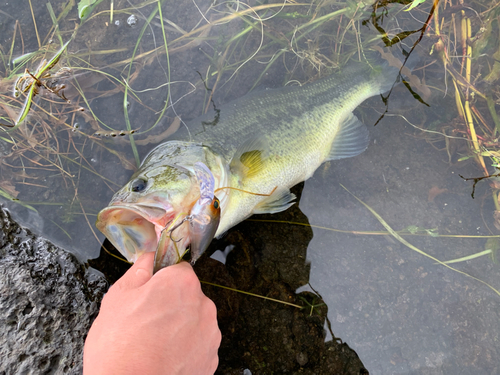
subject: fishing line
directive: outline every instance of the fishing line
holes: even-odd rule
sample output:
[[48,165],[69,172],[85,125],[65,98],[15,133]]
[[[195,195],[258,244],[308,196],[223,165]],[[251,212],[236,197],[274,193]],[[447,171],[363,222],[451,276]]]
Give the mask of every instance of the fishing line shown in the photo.
[[226,187],[222,187],[215,190],[214,193],[220,190],[226,189],[230,189],[253,195],[260,196],[270,196],[277,190],[277,186],[275,186],[271,192],[272,193],[266,194],[252,192],[237,188],[228,186]]

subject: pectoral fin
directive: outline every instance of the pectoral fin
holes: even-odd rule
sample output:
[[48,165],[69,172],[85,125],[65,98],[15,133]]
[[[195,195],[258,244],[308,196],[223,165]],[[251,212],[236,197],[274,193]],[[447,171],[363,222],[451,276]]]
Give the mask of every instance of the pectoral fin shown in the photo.
[[352,157],[359,155],[368,147],[369,141],[369,132],[365,125],[357,119],[356,115],[350,114],[340,126],[339,131],[334,140],[331,147],[330,152],[326,160],[334,160]]
[[242,144],[236,151],[230,164],[230,168],[232,172],[240,176],[240,180],[245,178],[254,176],[260,172],[263,168],[268,155],[269,145],[264,135],[253,137]]
[[253,213],[256,214],[275,213],[283,211],[287,209],[292,206],[296,202],[291,202],[297,197],[287,189],[278,189],[272,194],[264,200],[262,201],[254,208]]

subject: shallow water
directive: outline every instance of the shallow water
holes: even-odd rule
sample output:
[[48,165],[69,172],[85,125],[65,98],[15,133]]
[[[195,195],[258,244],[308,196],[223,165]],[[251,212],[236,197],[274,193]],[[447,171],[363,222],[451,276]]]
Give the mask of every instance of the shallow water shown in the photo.
[[[298,206],[307,217],[314,234],[307,247],[307,265],[295,273],[280,270],[279,256],[261,267],[274,267],[288,285],[297,286],[310,282],[297,290],[316,290],[326,303],[333,333],[356,351],[371,374],[492,374],[500,372],[497,362],[499,334],[498,295],[481,282],[442,266],[387,234],[360,233],[385,230],[377,218],[339,184],[365,202],[396,231],[412,226],[434,230],[441,235],[496,235],[490,187],[481,181],[472,200],[472,182],[465,182],[459,175],[476,177],[483,174],[473,161],[456,162],[467,150],[467,140],[454,141],[447,154],[444,136],[431,146],[429,133],[423,133],[403,119],[424,128],[450,122],[457,116],[450,81],[445,84],[442,66],[435,64],[424,71],[432,91],[429,108],[415,100],[402,84],[395,87],[389,99],[389,113],[373,127],[385,107],[380,98],[373,98],[362,104],[355,113],[368,125],[372,139],[367,151],[355,158],[324,164],[305,185]],[[45,121],[59,136],[57,145],[52,138],[46,144],[85,166],[62,160],[66,175],[53,165],[59,159],[52,154],[48,161],[39,145],[25,151],[24,166],[43,164],[45,169],[25,169],[32,179],[20,174],[20,159],[6,159],[17,169],[2,165],[2,181],[14,179],[17,198],[33,207],[36,211],[6,201],[15,216],[30,227],[77,254],[82,260],[97,256],[103,237],[93,226],[97,212],[107,205],[113,193],[128,180],[135,162],[128,136],[95,138],[96,122],[72,110],[81,106],[101,120],[99,127],[107,132],[104,123],[118,132],[125,129],[123,87],[85,69],[78,57],[124,82],[129,66],[120,61],[130,58],[145,19],[157,5],[132,9],[128,2],[116,2],[113,22],[107,13],[99,13],[80,28],[68,49],[72,56],[61,59],[61,65],[71,66],[88,102],[75,93],[70,104],[41,104],[67,123],[62,125],[34,106],[28,125],[41,127]],[[260,24],[245,38],[226,49],[225,44],[249,25],[237,19],[213,26],[203,40],[169,44],[183,34],[168,25],[169,59],[172,85],[166,86],[169,65],[163,53],[154,52],[133,66],[130,85],[140,100],[129,96],[126,108],[138,140],[163,132],[178,114],[184,121],[199,115],[205,107],[216,106],[246,94],[255,83],[258,89],[281,86],[291,80],[305,81],[316,76],[315,66],[326,72],[343,40],[342,59],[354,50],[347,19],[359,10],[353,9],[343,15],[342,30],[337,22],[340,15],[318,33],[297,41],[292,31],[312,18],[307,8],[284,9],[281,14],[287,16],[266,21],[265,32],[289,37],[288,52],[265,72],[266,65],[285,45],[273,45],[265,38],[260,53]],[[486,238],[452,238],[408,235],[403,237],[415,247],[443,261],[463,257],[486,249]],[[2,4],[0,16],[0,43],[4,54],[10,50],[17,18],[24,36],[24,53],[38,49],[28,1]],[[203,17],[192,1],[162,6],[163,16],[188,31],[228,12],[222,4],[208,10],[208,4],[200,5]],[[451,266],[485,282],[499,290],[498,266],[488,255]],[[157,18],[146,30],[138,54],[144,54],[163,43]],[[45,5],[34,10],[42,46],[52,24]],[[219,246],[229,245],[238,232],[258,238],[257,223],[248,221],[229,233]],[[75,8],[59,22],[63,41],[68,40],[78,18]],[[267,244],[281,250],[280,257],[287,257],[286,248],[297,246],[296,240],[276,234]],[[140,159],[156,144],[154,139],[137,148]],[[321,8],[316,18],[343,8],[339,4]],[[168,96],[169,86],[174,107],[159,115]],[[365,39],[375,32],[357,22],[356,27]],[[23,54],[18,28],[13,57]],[[10,94],[13,81],[2,80],[2,94]],[[296,212],[280,215],[281,220],[298,221]],[[66,2],[50,2],[58,15]],[[139,18],[135,27],[126,22],[132,13]],[[101,51],[122,48],[112,53],[89,55],[89,51]],[[425,12],[414,12],[413,18],[425,21]],[[423,54],[421,65],[434,59]],[[150,132],[142,134],[158,120],[159,124]],[[408,28],[420,24],[410,18]],[[325,35],[333,35],[331,43],[325,43]],[[393,27],[402,21],[386,20]],[[330,228],[358,233],[333,232]],[[226,63],[230,67],[218,77]],[[109,10],[104,3],[97,10]],[[39,131],[37,141],[45,139]],[[320,41],[317,52],[314,38]],[[75,132],[69,128],[79,125]]]
[[[443,267],[387,236],[341,234],[313,228],[314,236],[308,248],[307,258],[311,263],[310,283],[322,296],[329,307],[333,331],[355,349],[370,373],[425,374],[493,374],[499,371],[496,356],[498,348],[498,296],[478,282]],[[384,231],[383,227],[371,213],[338,185],[338,181],[368,204],[396,230],[412,225],[424,228],[437,228],[440,234],[488,234],[480,215],[483,199],[471,200],[469,187],[457,174],[475,173],[475,167],[460,169],[448,166],[446,156],[423,142],[415,143],[412,130],[398,120],[372,130],[373,145],[363,155],[340,165],[326,177],[318,175],[306,183],[299,206],[312,224],[352,231]],[[481,251],[486,240],[457,238],[441,238],[404,236],[409,243],[441,260],[454,259]],[[487,256],[452,266],[487,282],[498,288],[498,267]],[[428,193],[435,185],[448,190],[429,202]],[[317,211],[318,204],[332,208],[326,212]],[[329,195],[324,195],[324,185],[330,185]],[[391,131],[392,126],[398,126],[400,132]]]

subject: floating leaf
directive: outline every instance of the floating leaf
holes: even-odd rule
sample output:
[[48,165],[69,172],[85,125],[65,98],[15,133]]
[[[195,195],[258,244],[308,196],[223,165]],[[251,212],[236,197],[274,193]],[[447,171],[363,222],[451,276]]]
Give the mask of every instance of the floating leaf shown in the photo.
[[430,229],[425,229],[425,231],[429,236],[434,237],[439,237],[439,233],[437,228],[434,228]]
[[425,2],[425,0],[414,0],[411,4],[409,8],[404,11],[409,11],[416,7],[417,6]]
[[418,232],[419,230],[419,228],[418,227],[414,225],[411,225],[406,228],[406,229],[409,233],[414,234]]
[[91,6],[97,1],[95,0],[80,0],[80,1],[78,4],[78,14],[80,19],[84,18],[91,9]]

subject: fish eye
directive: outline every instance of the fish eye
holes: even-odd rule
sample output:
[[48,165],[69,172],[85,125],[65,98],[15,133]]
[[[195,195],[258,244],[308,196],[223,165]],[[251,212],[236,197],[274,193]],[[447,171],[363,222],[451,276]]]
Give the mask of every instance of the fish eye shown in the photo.
[[218,198],[214,197],[216,198],[214,198],[213,207],[216,209],[218,209],[220,205]]
[[142,178],[138,178],[131,182],[131,191],[134,192],[142,192],[147,186],[147,180],[146,180]]

